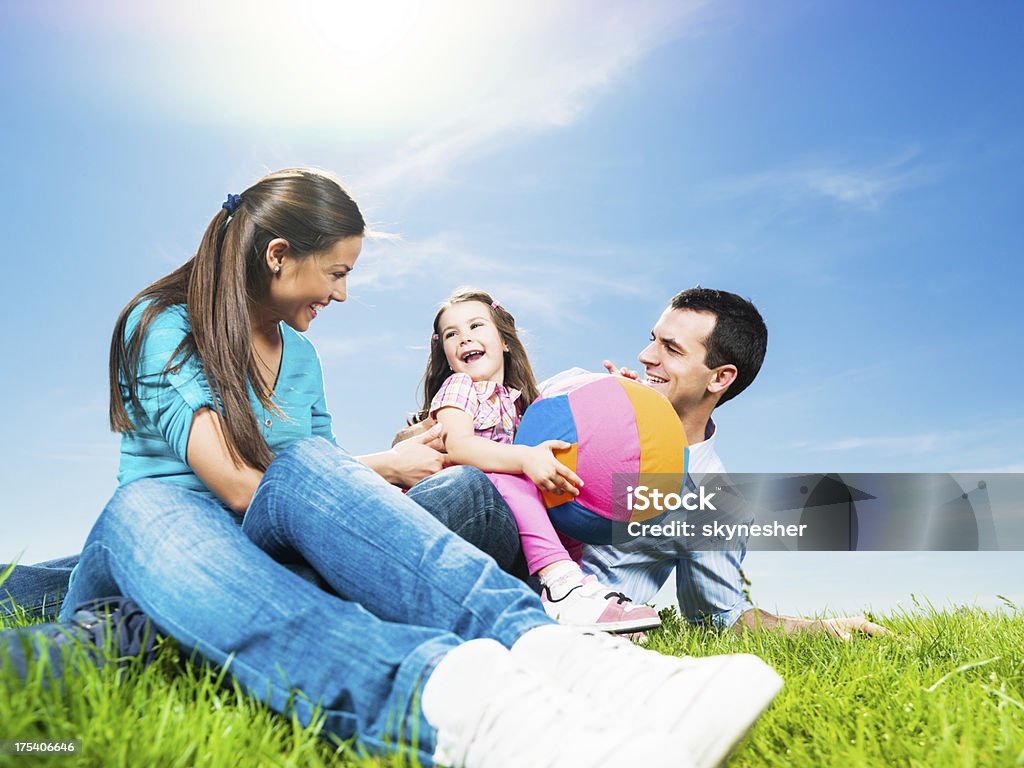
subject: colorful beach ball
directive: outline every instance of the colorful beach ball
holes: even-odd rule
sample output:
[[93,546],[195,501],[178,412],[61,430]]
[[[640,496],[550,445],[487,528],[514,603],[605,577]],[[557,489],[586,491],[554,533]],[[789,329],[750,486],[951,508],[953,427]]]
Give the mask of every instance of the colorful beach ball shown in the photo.
[[572,447],[556,454],[560,461],[579,475],[585,483],[578,496],[542,494],[555,528],[573,538],[588,543],[610,543],[613,538],[613,521],[624,522],[648,519],[660,513],[654,510],[634,511],[627,502],[627,490],[643,484],[656,486],[663,494],[683,492],[688,456],[686,438],[677,414],[665,397],[639,382],[609,374],[587,374],[570,378],[558,384],[528,407],[515,436],[516,444],[537,445],[546,440],[556,439],[570,443]]

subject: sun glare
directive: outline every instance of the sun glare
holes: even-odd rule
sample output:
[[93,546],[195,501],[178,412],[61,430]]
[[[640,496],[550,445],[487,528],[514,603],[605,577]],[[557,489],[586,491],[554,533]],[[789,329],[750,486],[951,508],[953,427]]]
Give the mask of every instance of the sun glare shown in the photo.
[[[194,3],[156,9],[121,8],[105,12],[115,18],[100,18],[100,14],[81,14],[78,20],[96,27],[98,35],[116,35],[117,57],[112,50],[103,76],[128,98],[149,100],[154,108],[198,110],[196,118],[278,121],[293,127],[344,127],[347,140],[403,133],[441,124],[467,102],[486,97],[514,72],[517,59],[529,60],[530,27],[537,17],[447,0],[426,3],[413,0],[256,2]],[[128,90],[135,86],[124,82],[124,48],[136,59],[137,80],[148,85],[140,95]]]

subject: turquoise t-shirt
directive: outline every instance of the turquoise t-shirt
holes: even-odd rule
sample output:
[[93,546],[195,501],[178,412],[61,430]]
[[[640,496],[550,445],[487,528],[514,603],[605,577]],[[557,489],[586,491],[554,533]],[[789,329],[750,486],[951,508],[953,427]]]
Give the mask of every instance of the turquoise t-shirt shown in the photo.
[[[128,402],[127,391],[122,383],[122,394],[135,430],[122,435],[118,483],[123,485],[142,478],[154,478],[177,484],[217,499],[186,463],[186,448],[194,412],[204,406],[212,408],[214,402],[203,372],[201,361],[195,355],[174,372],[163,372],[172,355],[191,327],[185,305],[175,305],[167,308],[154,318],[144,338],[139,360],[138,392],[142,413],[136,412]],[[331,415],[327,409],[320,359],[312,343],[285,324],[280,323],[284,349],[273,400],[287,418],[264,408],[249,385],[250,403],[270,450],[276,454],[296,440],[319,435],[335,443]],[[131,312],[126,329],[126,339],[134,335],[146,302]],[[179,353],[174,362],[179,363],[183,355]]]

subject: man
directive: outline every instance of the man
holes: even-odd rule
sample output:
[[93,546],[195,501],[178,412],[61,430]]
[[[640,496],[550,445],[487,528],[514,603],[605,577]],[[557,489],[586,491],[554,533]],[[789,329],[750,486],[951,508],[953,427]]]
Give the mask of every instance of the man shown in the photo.
[[[697,287],[675,295],[653,329],[649,345],[637,356],[646,371],[642,382],[664,395],[673,406],[683,427],[690,450],[690,473],[695,475],[720,474],[726,471],[715,450],[717,428],[711,414],[717,407],[745,391],[760,370],[767,346],[767,330],[761,315],[751,302],[725,291]],[[746,595],[741,567],[746,545],[730,551],[692,551],[645,547],[630,551],[610,546],[584,546],[584,569],[598,575],[601,581],[639,601],[650,601],[675,569],[677,597],[682,614],[692,621],[710,621],[722,628],[742,629],[779,626],[788,633],[817,630],[846,640],[854,630],[875,635],[886,630],[862,617],[815,620],[776,616],[755,608]],[[609,372],[637,379],[638,373],[604,362]]]

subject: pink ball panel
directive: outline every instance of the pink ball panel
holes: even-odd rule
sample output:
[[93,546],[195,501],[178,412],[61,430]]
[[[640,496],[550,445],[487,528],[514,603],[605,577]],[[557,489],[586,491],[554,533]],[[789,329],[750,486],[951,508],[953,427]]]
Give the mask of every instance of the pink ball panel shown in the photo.
[[629,515],[624,503],[614,505],[612,475],[627,473],[637,476],[640,464],[640,446],[634,409],[631,401],[617,378],[611,375],[599,375],[594,382],[570,392],[568,398],[577,429],[579,447],[577,473],[586,481],[576,502],[601,516],[616,519],[628,519]]

